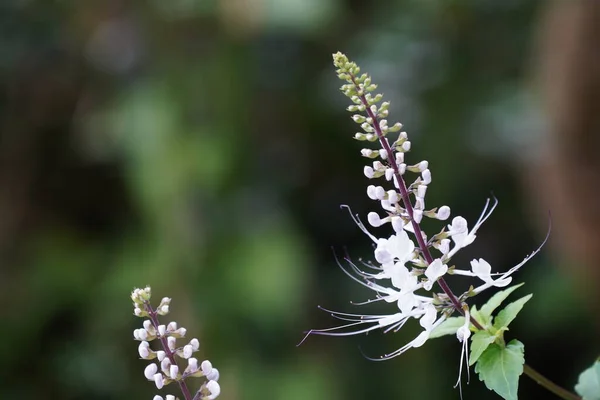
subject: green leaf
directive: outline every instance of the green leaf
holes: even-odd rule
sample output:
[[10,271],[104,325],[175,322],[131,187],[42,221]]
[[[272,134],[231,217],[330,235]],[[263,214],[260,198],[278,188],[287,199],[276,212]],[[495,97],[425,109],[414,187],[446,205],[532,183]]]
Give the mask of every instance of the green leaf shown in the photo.
[[484,381],[487,388],[494,391],[506,400],[517,400],[518,385],[519,377],[523,373],[524,355],[524,345],[516,339],[513,340],[504,348],[497,344],[491,344],[483,353],[479,359],[475,368],[475,372],[479,374],[480,380]]
[[578,383],[575,387],[576,392],[583,397],[583,400],[600,400],[600,361],[596,361],[592,366],[584,371],[580,374]]
[[430,339],[452,334],[456,334],[459,327],[463,326],[465,321],[463,316],[458,317],[451,317],[446,320],[433,330],[429,337]]
[[491,334],[486,331],[477,331],[472,337],[470,357],[469,358],[469,366],[475,364],[485,350],[496,340],[496,336]]
[[470,309],[470,313],[472,318],[479,322],[482,326],[485,326],[487,321],[481,313],[481,311],[477,309],[476,305],[473,305]]
[[534,295],[530,294],[520,299],[513,302],[506,306],[503,310],[499,312],[494,322],[494,328],[501,330],[508,327],[508,326],[514,319],[521,310],[526,302]]
[[522,282],[521,284],[515,285],[499,292],[495,294],[489,299],[487,303],[483,305],[479,313],[482,319],[481,321],[477,320],[485,326],[491,323],[491,316],[494,310],[514,291],[518,288],[524,284]]

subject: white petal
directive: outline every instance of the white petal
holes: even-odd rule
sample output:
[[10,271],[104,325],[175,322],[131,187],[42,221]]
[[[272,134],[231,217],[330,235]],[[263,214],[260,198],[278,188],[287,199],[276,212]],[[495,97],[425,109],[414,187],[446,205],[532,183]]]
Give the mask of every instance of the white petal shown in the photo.
[[488,262],[481,258],[478,260],[473,260],[470,262],[473,273],[481,279],[486,282],[491,280],[491,266]]
[[149,343],[145,341],[142,341],[139,346],[138,349],[139,354],[142,359],[147,359],[150,353],[149,348]]
[[193,352],[193,350],[192,346],[188,344],[189,345],[184,346],[183,351],[183,358],[188,359],[192,356]]
[[209,391],[211,393],[208,397],[209,400],[212,400],[219,396],[220,392],[220,386],[217,381],[212,380],[207,383],[206,382],[206,387]]
[[168,346],[170,350],[174,350],[176,347],[176,338],[171,336],[170,335],[167,339]]
[[397,313],[392,315],[386,316],[382,318],[377,321],[379,326],[382,327],[388,326],[398,322],[403,319],[407,319],[407,316],[402,313]]
[[437,315],[437,311],[433,305],[434,304],[428,304],[426,307],[424,315],[420,318],[420,325],[427,330],[430,330],[434,323],[435,323]]
[[166,328],[165,325],[159,325],[158,328],[158,332],[160,336],[164,336],[166,332]]
[[169,374],[170,378],[174,380],[177,379],[178,373],[179,372],[178,367],[177,365],[171,365],[170,367]]
[[156,373],[153,378],[154,381],[157,388],[161,390],[164,385],[164,382],[163,375],[160,373]]
[[377,242],[377,247],[374,253],[375,259],[381,264],[385,264],[391,262],[393,258],[389,251],[388,250],[387,239],[379,239]]
[[442,220],[442,221],[447,219],[448,218],[449,218],[451,211],[449,207],[447,206],[443,206],[439,208],[436,215],[437,219]]
[[417,348],[421,346],[428,340],[430,333],[429,331],[425,330],[420,333],[414,340],[409,343],[410,347]]
[[206,360],[201,363],[201,367],[202,373],[206,376],[212,369],[212,365],[210,361],[208,360]]
[[427,290],[431,290],[434,283],[448,271],[447,265],[442,263],[440,259],[436,259],[428,266],[425,272],[425,276],[429,279],[428,280],[423,287]]
[[188,369],[191,371],[197,371],[198,369],[198,361],[196,358],[192,357],[188,359]]
[[367,219],[370,225],[374,227],[378,227],[382,225],[382,221],[379,215],[375,212],[369,212]]
[[153,380],[154,373],[155,375],[158,370],[158,368],[157,364],[152,363],[147,366],[144,371],[144,376],[149,380]]
[[206,377],[208,380],[217,381],[219,380],[220,374],[217,368],[213,368],[209,374]]

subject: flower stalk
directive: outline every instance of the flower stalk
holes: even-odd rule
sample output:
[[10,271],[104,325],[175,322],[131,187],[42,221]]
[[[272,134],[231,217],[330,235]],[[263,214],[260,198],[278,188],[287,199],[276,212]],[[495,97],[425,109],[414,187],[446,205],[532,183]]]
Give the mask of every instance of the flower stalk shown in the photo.
[[[428,265],[433,262],[433,258],[425,241],[421,233],[420,224],[414,219],[414,211],[403,176],[401,174],[397,163],[395,157],[388,157],[388,161],[393,171],[395,187],[400,191],[401,198],[414,232],[417,241],[423,255]],[[371,109],[364,94],[359,97],[368,115],[374,121],[373,126],[379,141],[383,149],[390,155],[394,153],[387,139],[383,134],[380,126],[378,118]],[[464,316],[464,311],[459,300],[450,288],[442,276],[437,281],[444,293],[446,294],[456,310]],[[356,76],[349,72],[352,81],[357,89],[361,90],[356,81]],[[483,328],[473,319],[475,326],[481,329]]]
[[[165,353],[166,357],[170,360],[171,365],[175,365],[179,368],[177,361],[175,358],[175,353],[171,351],[168,345],[166,336],[162,336],[158,338],[160,342],[162,348]],[[152,323],[152,325],[157,332],[160,325],[157,312],[153,308],[149,302],[144,304],[144,308],[148,314],[148,317]],[[193,400],[194,398],[192,396],[185,380],[182,379],[177,381],[183,396],[185,400]]]
[[[404,178],[400,172],[395,157],[388,157],[388,162],[393,171],[395,187],[400,191],[403,204],[406,210],[417,241],[424,258],[429,265],[433,262],[433,258],[425,241],[421,232],[420,223],[415,220],[413,207],[408,192]],[[554,394],[565,400],[582,400],[579,396],[559,386],[538,372],[527,364],[524,364],[524,374]],[[453,292],[443,277],[439,277],[437,283],[448,297],[455,309],[463,316],[467,315],[472,325],[478,330],[485,330],[483,326],[465,310],[457,296]],[[382,133],[377,116],[370,108],[364,94],[359,96],[361,103],[365,106],[365,110],[369,117],[374,121],[373,126],[374,130],[383,149],[389,154],[394,154],[387,138]],[[349,73],[354,84],[358,91],[360,88],[356,81],[356,76]]]
[[[414,340],[377,360],[383,360],[395,357],[410,349],[422,346],[444,324],[445,334],[453,332],[462,344],[460,368],[462,373],[463,360],[472,365],[479,359],[484,360],[478,372],[489,388],[506,398],[512,398],[510,393],[516,393],[520,372],[500,382],[485,378],[496,373],[492,363],[501,358],[496,355],[503,352],[513,359],[515,371],[521,370],[553,393],[567,400],[574,400],[578,397],[552,383],[523,362],[523,344],[517,341],[505,342],[502,334],[531,295],[522,298],[505,309],[503,318],[491,325],[491,313],[499,304],[487,307],[485,318],[479,321],[464,300],[492,287],[506,287],[512,280],[512,274],[540,251],[541,246],[517,265],[503,273],[492,273],[490,264],[483,259],[471,260],[471,270],[462,270],[447,265],[454,254],[475,241],[477,231],[496,207],[497,201],[489,207],[489,199],[477,223],[469,230],[465,219],[458,216],[439,233],[428,239],[419,226],[423,216],[442,221],[450,217],[450,208],[446,206],[425,210],[425,195],[432,178],[426,160],[412,166],[405,164],[404,155],[410,150],[411,144],[405,132],[400,132],[397,140],[391,145],[386,135],[401,130],[402,124],[396,123],[390,127],[387,121],[389,102],[380,103],[383,96],[371,94],[377,87],[366,73],[359,76],[360,68],[340,52],[333,56],[339,79],[347,82],[340,88],[354,104],[348,107],[348,111],[365,113],[367,115],[356,114],[351,117],[363,129],[354,136],[359,141],[378,142],[382,148],[375,150],[366,148],[361,150],[362,156],[371,159],[381,158],[364,168],[364,175],[370,179],[383,178],[393,182],[394,190],[386,190],[380,186],[369,185],[366,192],[371,199],[379,201],[386,215],[383,219],[375,212],[368,213],[368,221],[371,226],[378,227],[389,222],[395,233],[389,237],[379,238],[369,232],[358,217],[352,216],[356,224],[376,245],[374,257],[378,264],[363,263],[371,272],[364,271],[347,258],[349,271],[340,265],[348,276],[377,293],[375,299],[355,304],[362,305],[380,301],[397,304],[398,311],[389,315],[363,315],[329,311],[335,317],[349,323],[338,327],[309,331],[307,335],[313,334],[343,336],[365,333],[378,329],[388,332],[396,332],[411,318],[417,319],[424,330]],[[444,278],[446,274],[468,276],[480,279],[483,283],[458,296],[452,290]],[[472,332],[482,331],[491,339],[486,347],[479,347],[472,361],[468,355],[468,342]],[[464,317],[460,327],[453,325],[450,317],[456,311]],[[414,182],[408,186],[404,176],[408,172],[421,174]],[[436,283],[444,294],[422,295],[431,291]],[[504,299],[514,290],[515,286],[498,294]],[[412,233],[417,240],[416,247],[406,232]],[[439,251],[442,255],[434,258],[431,249]],[[486,352],[492,343],[497,343],[496,348]],[[410,197],[411,193],[415,198],[414,206]]]
[[[147,365],[144,371],[144,375],[149,381],[153,381],[159,390],[170,383],[177,382],[184,399],[189,400],[212,400],[219,396],[220,392],[219,379],[219,372],[207,359],[198,366],[198,360],[192,356],[199,348],[199,341],[195,338],[191,339],[185,346],[177,347],[177,340],[185,337],[187,330],[183,327],[178,327],[177,323],[173,321],[166,325],[160,324],[159,316],[168,315],[171,299],[167,297],[163,298],[157,308],[153,308],[150,302],[151,294],[150,286],[142,289],[135,289],[131,295],[134,307],[134,315],[143,318],[148,318],[143,323],[143,327],[133,331],[134,339],[140,341],[138,351],[141,359],[158,361]],[[207,379],[193,395],[186,381],[189,378],[203,378]],[[160,350],[154,350],[149,346],[152,340],[157,340],[160,344]],[[178,363],[178,359],[187,361],[187,367],[183,370]],[[167,395],[165,400],[178,400],[172,395]],[[156,395],[153,400],[163,400],[162,396]]]

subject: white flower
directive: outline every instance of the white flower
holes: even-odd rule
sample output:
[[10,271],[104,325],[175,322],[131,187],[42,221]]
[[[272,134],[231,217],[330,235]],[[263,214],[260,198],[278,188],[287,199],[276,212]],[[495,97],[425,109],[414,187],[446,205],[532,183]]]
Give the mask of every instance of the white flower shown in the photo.
[[184,346],[183,351],[183,358],[188,359],[192,356],[193,352],[193,350],[192,346],[188,344],[189,345]]
[[169,313],[169,305],[165,305],[158,308],[158,314],[161,315],[165,315]]
[[160,302],[159,307],[163,306],[164,305],[170,305],[171,299],[172,298],[167,297],[163,297]]
[[486,283],[498,287],[504,287],[511,283],[512,278],[510,277],[502,278],[502,277],[495,280],[491,277],[491,266],[488,262],[481,258],[478,260],[473,260],[470,262],[473,274],[477,277],[482,280]]
[[153,377],[153,379],[157,388],[157,389],[161,390],[164,385],[164,378],[162,374],[163,373],[156,373]]
[[205,375],[208,380],[218,381],[220,376],[219,372],[217,368],[212,368],[212,369],[209,374]]
[[410,260],[415,247],[413,242],[409,238],[406,232],[404,231],[391,236],[387,239],[379,239],[377,242],[377,247],[374,254],[375,258],[379,263],[384,264],[392,262],[393,260],[397,260],[403,263]]
[[158,326],[158,331],[160,337],[164,336],[166,332],[166,328],[164,324],[162,324]]
[[[453,274],[466,276],[477,277],[484,281],[484,284],[474,288],[471,292],[474,294],[478,294],[487,289],[493,286],[498,287],[503,287],[509,284],[512,279],[511,275],[522,267],[527,262],[540,251],[548,239],[549,233],[539,247],[533,252],[523,259],[525,260],[503,273],[491,273],[491,266],[484,259],[474,260],[471,261],[471,271],[455,269],[453,270]],[[497,280],[492,279],[492,275],[500,275]]]
[[148,358],[150,354],[149,343],[146,341],[142,341],[138,347],[138,351],[140,356],[142,359],[146,359]]
[[206,383],[206,387],[209,391],[210,395],[206,397],[207,399],[212,400],[219,396],[220,392],[220,386],[217,381],[211,380],[210,381]]
[[[432,180],[431,175],[431,173],[429,169],[426,169],[422,172],[423,184],[426,185],[430,184]],[[411,143],[409,142],[404,142],[407,143]]]
[[468,271],[455,269],[453,273],[457,275],[476,277],[484,281],[484,284],[472,290],[476,294],[477,294],[488,288],[493,286],[498,287],[504,287],[511,283],[512,278],[509,276],[527,261],[534,253],[532,255],[516,267],[515,267],[503,274],[496,280],[492,279],[491,266],[488,262],[481,258],[478,260],[475,259],[470,262],[471,266],[471,271]]
[[171,362],[169,358],[164,358],[162,362],[161,363],[161,370],[165,372],[166,373],[168,373],[169,369],[171,365]]
[[436,215],[436,218],[440,220],[446,220],[450,215],[450,211],[451,213],[450,207],[446,206],[443,206],[439,208]]
[[152,322],[149,320],[145,320],[143,323],[143,325],[144,329],[148,331],[148,332],[152,332],[154,328],[153,329]]
[[190,342],[189,344],[192,346],[193,351],[197,351],[199,348],[199,340],[197,338],[193,338]]
[[146,341],[144,340],[148,339],[148,333],[145,329],[141,328],[139,329],[135,329],[133,333],[134,337],[134,339],[142,341]]
[[210,361],[208,360],[206,360],[201,363],[201,367],[200,367],[204,376],[208,375],[212,370],[212,365]]
[[437,311],[433,305],[434,304],[427,304],[424,309],[419,310],[421,315],[419,323],[424,329],[417,337],[407,344],[399,349],[382,357],[379,359],[372,359],[375,360],[387,360],[399,356],[411,348],[416,348],[422,346],[428,339],[432,331],[444,321],[446,317],[442,315],[439,319],[436,320],[437,316]]
[[440,252],[442,255],[446,255],[449,252],[450,248],[450,239],[445,238],[447,239],[443,239],[438,243],[434,243],[434,248],[437,248]]
[[452,219],[452,223],[448,227],[448,232],[451,236],[456,245],[460,247],[464,247],[475,239],[474,235],[471,237],[469,242],[467,241],[468,231],[468,224],[465,218],[458,216]]
[[188,366],[185,371],[187,373],[195,373],[197,370],[198,372],[198,361],[196,358],[192,357],[188,359]]
[[177,377],[179,372],[178,366],[176,365],[171,365],[170,367],[169,374],[170,378],[174,380],[178,378]]
[[424,283],[424,289],[428,291],[432,289],[433,284],[448,271],[448,266],[442,263],[440,259],[435,259],[427,268],[425,272],[425,276],[429,279]]
[[378,227],[382,225],[385,221],[387,219],[381,219],[379,215],[375,212],[371,212],[367,215],[367,219],[370,225],[374,227]]
[[456,334],[458,339],[462,344],[461,354],[459,368],[459,374],[458,379],[454,387],[459,386],[460,396],[462,399],[462,390],[461,381],[463,365],[463,361],[465,361],[467,368],[467,374],[469,380],[468,354],[468,343],[471,332],[469,328],[470,322],[470,314],[468,310],[465,310],[465,323],[458,329]]
[[168,346],[171,351],[175,350],[176,346],[176,338],[171,336],[170,335],[167,339]]
[[448,260],[454,256],[459,250],[471,244],[475,240],[477,231],[481,226],[489,217],[499,202],[494,198],[494,204],[488,209],[490,203],[490,199],[487,199],[483,210],[478,220],[472,229],[469,232],[467,221],[462,217],[458,216],[453,219],[451,224],[447,226],[449,230],[448,232],[455,244],[451,251],[447,255],[443,260]]
[[144,371],[144,376],[149,380],[153,380],[154,374],[156,374],[158,370],[158,368],[157,364],[152,363],[147,366]]

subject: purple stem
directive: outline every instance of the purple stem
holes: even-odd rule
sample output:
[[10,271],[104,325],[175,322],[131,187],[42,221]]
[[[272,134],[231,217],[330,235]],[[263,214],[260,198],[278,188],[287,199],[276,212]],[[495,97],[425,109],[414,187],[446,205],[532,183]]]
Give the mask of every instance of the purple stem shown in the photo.
[[[419,246],[427,264],[431,264],[433,260],[422,234],[419,224],[414,218],[414,212],[405,183],[395,159],[395,153],[391,148],[387,139],[384,135],[380,128],[378,119],[371,109],[364,94],[358,96],[365,107],[368,115],[373,121],[372,125],[375,130],[381,145],[388,155],[387,159],[394,173],[395,180],[411,223]],[[441,288],[448,297],[457,311],[464,315],[464,311],[456,295],[453,293],[442,276],[437,281]],[[351,75],[352,81],[359,92],[361,90],[353,75]],[[473,324],[480,329],[484,329],[476,320],[472,319]]]

